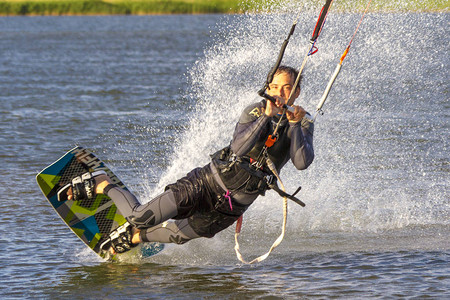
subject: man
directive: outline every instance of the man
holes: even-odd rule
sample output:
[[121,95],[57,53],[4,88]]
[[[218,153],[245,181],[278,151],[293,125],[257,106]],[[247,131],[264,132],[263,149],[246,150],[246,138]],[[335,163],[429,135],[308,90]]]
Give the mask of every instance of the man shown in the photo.
[[[267,167],[267,158],[273,162],[277,172],[290,160],[298,170],[306,169],[312,162],[314,157],[313,144],[313,124],[302,120],[306,113],[302,107],[294,105],[295,112],[286,112],[285,118],[281,116],[282,108],[294,87],[294,83],[298,73],[295,69],[288,67],[279,67],[267,89],[266,93],[276,99],[275,103],[265,100],[248,106],[243,112],[236,126],[231,145],[212,155],[212,162],[201,168],[196,168],[175,183],[167,186],[165,192],[143,205],[130,193],[112,184],[106,175],[100,175],[80,184],[75,184],[67,192],[69,199],[79,199],[93,193],[108,195],[131,225],[128,230],[110,243],[115,252],[124,252],[140,242],[184,243],[192,239],[202,237],[211,237],[233,224],[246,210],[259,195],[263,195],[268,188],[273,187],[273,172]],[[271,133],[279,122],[277,141],[271,147],[265,148],[265,143]],[[293,94],[295,100],[299,95],[301,86],[297,86]],[[93,190],[86,192],[85,188]]]

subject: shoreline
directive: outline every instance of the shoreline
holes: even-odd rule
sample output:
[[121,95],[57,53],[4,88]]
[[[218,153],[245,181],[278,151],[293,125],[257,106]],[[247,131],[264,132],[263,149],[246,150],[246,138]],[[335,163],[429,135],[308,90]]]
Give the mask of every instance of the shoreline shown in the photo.
[[[250,0],[246,1],[236,0],[127,0],[5,0],[0,0],[0,17],[11,16],[97,16],[120,15],[154,15],[201,14],[240,14],[248,12],[268,12],[277,8],[267,8],[262,0]],[[403,13],[407,12],[420,13],[447,13],[449,9],[446,4],[446,0],[441,0],[430,2],[415,0],[409,2],[403,5],[397,4],[398,7],[387,0],[383,0],[382,3],[373,3],[369,11],[375,13]],[[352,4],[351,0],[345,0],[341,2],[334,4],[333,10],[338,13],[355,12],[360,12],[364,10],[366,4],[362,3]],[[316,2],[306,9],[316,10],[320,5]]]
[[[186,13],[142,13],[124,14],[116,13],[118,14],[102,13],[78,13],[56,14],[39,14],[35,13],[19,14],[2,14],[0,11],[0,18],[17,17],[92,17],[99,16],[97,17],[116,16],[165,16],[188,15],[213,15],[217,14],[236,15],[241,15],[247,12],[225,12],[227,13],[220,12],[210,13],[206,12]],[[398,11],[385,11],[379,10],[377,11],[370,11],[367,13],[392,14],[399,14],[410,13],[414,14],[427,13],[433,14],[446,13],[450,12],[443,10],[430,10]],[[342,11],[334,12],[335,14],[346,13],[363,13],[359,11],[348,12],[350,11]]]

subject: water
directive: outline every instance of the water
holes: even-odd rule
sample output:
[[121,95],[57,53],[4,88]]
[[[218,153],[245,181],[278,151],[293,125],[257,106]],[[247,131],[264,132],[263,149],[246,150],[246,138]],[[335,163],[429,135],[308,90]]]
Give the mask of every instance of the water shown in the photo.
[[[369,14],[360,30],[316,126],[314,145],[317,158],[308,170],[299,172],[289,165],[280,175],[290,192],[302,184],[301,198],[307,205],[304,209],[290,203],[287,233],[284,241],[265,262],[251,266],[239,264],[234,253],[233,227],[208,240],[199,239],[182,246],[173,245],[161,254],[148,260],[135,259],[121,263],[105,263],[89,252],[55,214],[38,189],[33,176],[76,144],[87,147],[103,157],[144,203],[161,191],[164,186],[195,167],[207,163],[210,153],[229,142],[236,121],[243,107],[257,100],[255,93],[262,85],[295,16],[291,14],[249,15],[240,16],[216,16],[20,17],[0,18],[0,155],[2,167],[0,171],[0,247],[0,294],[2,298],[189,298],[383,298],[444,299],[450,297],[449,236],[449,70],[449,14]],[[359,19],[360,15],[331,13],[319,42],[319,52],[308,61],[299,103],[312,112]],[[245,215],[240,248],[247,259],[263,254],[280,233],[282,215],[281,200],[270,191],[267,196],[258,200]],[[286,52],[285,63],[299,65],[307,49],[307,41],[315,21],[315,12],[304,12]]]

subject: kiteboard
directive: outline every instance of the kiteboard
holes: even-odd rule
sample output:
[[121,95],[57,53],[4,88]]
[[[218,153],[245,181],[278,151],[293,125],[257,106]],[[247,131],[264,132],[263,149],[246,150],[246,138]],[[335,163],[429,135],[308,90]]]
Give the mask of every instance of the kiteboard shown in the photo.
[[82,147],[78,146],[68,152],[59,159],[39,173],[36,177],[37,182],[41,190],[46,198],[57,213],[66,224],[90,249],[103,259],[110,260],[119,260],[126,256],[132,256],[149,257],[157,254],[164,249],[164,244],[160,243],[149,243],[141,244],[127,252],[119,254],[111,254],[109,249],[103,249],[114,235],[127,226],[128,223],[124,216],[120,213],[111,198],[103,194],[97,194],[93,199],[80,200],[76,201],[64,199],[61,195],[61,190],[75,178],[89,172],[104,171],[111,179],[113,183],[126,190],[128,190],[124,184],[106,165],[106,164],[90,151]]

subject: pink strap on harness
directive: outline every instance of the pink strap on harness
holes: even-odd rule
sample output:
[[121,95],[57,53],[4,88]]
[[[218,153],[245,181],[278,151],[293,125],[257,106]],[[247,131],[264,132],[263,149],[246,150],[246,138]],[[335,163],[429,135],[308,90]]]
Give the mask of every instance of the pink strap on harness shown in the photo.
[[228,199],[231,211],[232,209],[233,211],[232,203],[229,190],[228,189],[224,196],[227,200]]

